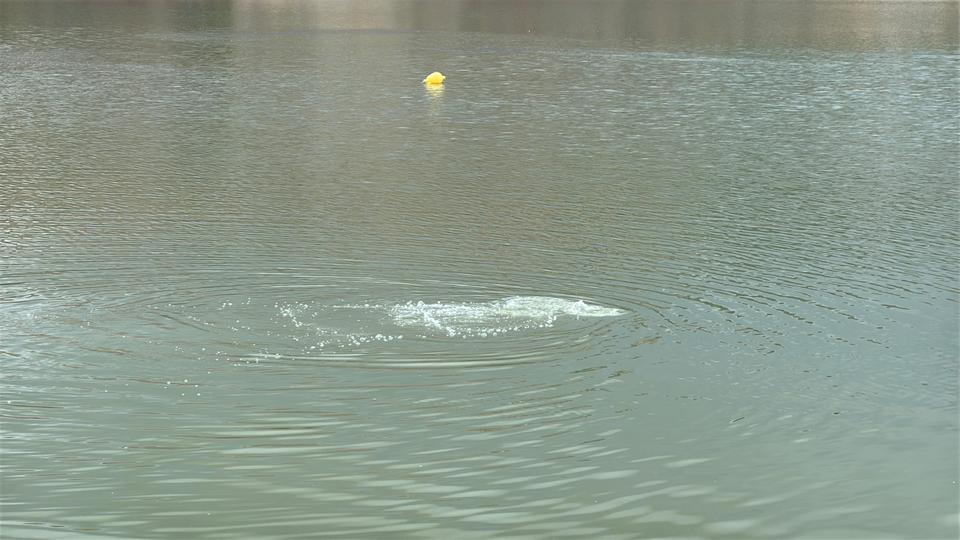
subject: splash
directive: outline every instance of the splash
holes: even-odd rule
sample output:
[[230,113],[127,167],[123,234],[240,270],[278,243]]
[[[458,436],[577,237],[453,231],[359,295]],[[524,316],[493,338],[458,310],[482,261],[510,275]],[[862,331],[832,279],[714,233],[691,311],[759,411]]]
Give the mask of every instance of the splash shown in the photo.
[[584,318],[607,317],[624,314],[623,310],[590,304],[580,300],[535,296],[518,296],[487,302],[438,303],[412,302],[389,307],[388,311],[397,325],[401,326],[427,328],[451,336],[471,336],[484,337],[525,330],[551,327],[562,317]]

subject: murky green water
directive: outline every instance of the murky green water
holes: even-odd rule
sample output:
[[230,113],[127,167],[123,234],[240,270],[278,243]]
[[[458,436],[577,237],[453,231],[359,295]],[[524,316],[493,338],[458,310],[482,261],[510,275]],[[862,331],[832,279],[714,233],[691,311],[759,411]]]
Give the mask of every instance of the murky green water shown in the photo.
[[[2,369],[2,537],[269,538],[317,537],[520,538],[955,538],[958,531],[958,47],[956,3],[816,2],[28,2],[0,0],[0,365]],[[428,92],[419,80],[434,69],[447,74],[446,87]]]

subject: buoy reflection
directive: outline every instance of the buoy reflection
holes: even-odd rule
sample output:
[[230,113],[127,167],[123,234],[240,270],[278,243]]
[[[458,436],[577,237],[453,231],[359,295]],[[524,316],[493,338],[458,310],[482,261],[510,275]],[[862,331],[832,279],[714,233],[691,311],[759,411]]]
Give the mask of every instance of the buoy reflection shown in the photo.
[[444,86],[441,84],[436,84],[432,85],[424,85],[426,90],[431,97],[432,98],[439,98],[443,96],[444,90]]

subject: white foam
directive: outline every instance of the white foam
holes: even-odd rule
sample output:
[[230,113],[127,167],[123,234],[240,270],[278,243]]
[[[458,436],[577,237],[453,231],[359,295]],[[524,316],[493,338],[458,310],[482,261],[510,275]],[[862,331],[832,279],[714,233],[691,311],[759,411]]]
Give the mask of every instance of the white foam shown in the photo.
[[483,337],[536,328],[551,327],[561,317],[587,318],[616,316],[624,313],[623,310],[590,304],[581,300],[536,296],[519,296],[486,302],[428,303],[421,301],[389,306],[388,311],[397,325],[425,328],[452,336],[465,335]]

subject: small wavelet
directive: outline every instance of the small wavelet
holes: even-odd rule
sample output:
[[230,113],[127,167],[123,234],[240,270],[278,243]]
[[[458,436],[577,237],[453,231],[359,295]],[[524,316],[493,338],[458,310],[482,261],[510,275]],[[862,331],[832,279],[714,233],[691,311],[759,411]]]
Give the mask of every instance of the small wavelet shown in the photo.
[[404,303],[389,307],[388,311],[396,324],[400,326],[426,328],[442,332],[451,337],[459,336],[482,337],[526,330],[552,327],[560,317],[590,318],[618,316],[625,312],[620,309],[590,304],[583,301],[541,296],[517,296],[486,302],[427,303],[422,301]]

